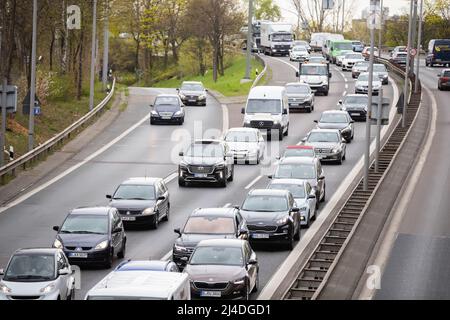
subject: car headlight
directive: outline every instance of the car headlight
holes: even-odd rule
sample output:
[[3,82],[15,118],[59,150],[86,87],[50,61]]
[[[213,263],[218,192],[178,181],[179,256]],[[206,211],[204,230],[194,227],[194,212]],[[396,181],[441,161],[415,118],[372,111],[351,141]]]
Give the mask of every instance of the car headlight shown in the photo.
[[185,252],[188,250],[184,247],[178,245],[174,245],[174,251]]
[[158,113],[158,112],[155,111],[151,111],[151,115],[156,116],[160,115]]
[[232,282],[236,285],[241,285],[245,283],[245,278],[241,278],[243,279],[234,280],[236,281]]
[[153,207],[151,208],[147,208],[144,210],[143,210],[142,214],[145,215],[149,215],[154,214],[155,210],[155,208]]
[[179,166],[180,166],[181,169],[183,169],[187,170],[188,168],[188,164],[184,163],[186,162],[181,162]]
[[179,96],[182,100],[186,98],[187,97],[183,94],[180,94]]
[[333,148],[332,151],[334,153],[339,153],[341,151],[340,148]]
[[225,169],[225,164],[223,163],[219,163],[215,165],[215,169],[217,170],[221,170]]
[[201,95],[197,98],[200,100],[202,100],[206,99],[206,95]]
[[304,101],[307,102],[311,101],[312,99],[312,95],[307,97],[306,97]]
[[347,132],[351,130],[351,128],[349,127],[347,127],[343,129],[342,128],[341,132]]
[[55,288],[55,284],[50,284],[45,287],[41,289],[40,290],[41,293],[46,294],[52,292]]
[[292,218],[290,216],[286,216],[286,217],[281,218],[276,221],[276,224],[280,225],[284,225],[288,223],[288,221],[292,221]]
[[107,248],[109,243],[109,242],[110,241],[107,240],[103,241],[96,246],[95,249],[96,250],[102,250]]
[[280,122],[277,120],[273,121],[274,126],[275,125],[278,125]]
[[61,249],[63,248],[62,242],[60,240],[56,239],[55,240],[53,246],[54,248]]
[[4,293],[7,294],[5,293],[10,293],[12,292],[10,288],[3,283],[0,283],[0,292]]
[[182,115],[182,111],[178,111],[173,115],[177,116],[181,116]]

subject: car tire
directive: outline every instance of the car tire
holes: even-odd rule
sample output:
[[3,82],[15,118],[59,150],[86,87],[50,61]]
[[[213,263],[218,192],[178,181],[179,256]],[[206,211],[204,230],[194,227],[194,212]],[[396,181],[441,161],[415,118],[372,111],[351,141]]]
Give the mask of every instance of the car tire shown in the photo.
[[326,188],[324,185],[324,192],[322,200],[321,198],[320,201],[321,202],[325,202],[326,198]]
[[346,158],[346,150],[343,155],[342,160],[344,160],[345,162]]
[[343,158],[342,153],[337,161],[337,163],[338,165],[342,165],[343,161]]
[[186,187],[186,183],[185,180],[179,178],[178,181],[179,188],[180,187]]
[[261,160],[260,157],[260,155],[258,151],[256,161],[256,165],[259,165]]
[[310,217],[310,221],[315,221],[317,217],[317,209],[314,214],[314,216]]
[[150,125],[154,125],[156,123],[152,120],[150,120]]
[[111,248],[111,251],[107,261],[105,262],[104,266],[106,269],[110,269],[112,267],[114,254],[114,250],[115,249]]
[[289,136],[289,123],[286,129],[286,133],[284,133],[284,137],[285,135],[286,137]]
[[123,259],[125,257],[126,251],[126,239],[123,240],[123,245],[120,252],[117,253],[117,257],[120,259]]
[[298,227],[296,232],[294,236],[294,240],[297,241],[299,241],[301,236],[301,222],[299,221]]
[[252,293],[254,293],[258,291],[259,289],[259,270],[257,270],[256,281],[254,286],[252,290]]
[[231,174],[229,178],[227,180],[228,182],[232,182],[234,179],[234,165],[233,165],[231,170]]
[[292,234],[291,233],[289,241],[286,244],[286,248],[290,251],[292,251],[294,247],[294,235]]
[[328,96],[329,92],[328,90],[324,92],[324,96]]
[[155,230],[158,229],[159,225],[159,214],[157,211],[154,216],[154,218],[150,225],[151,229]]
[[220,181],[219,182],[219,186],[223,188],[226,188],[227,186],[227,180],[229,180],[225,177]]
[[313,106],[309,107],[307,112],[310,113],[313,111],[313,107],[311,107]]

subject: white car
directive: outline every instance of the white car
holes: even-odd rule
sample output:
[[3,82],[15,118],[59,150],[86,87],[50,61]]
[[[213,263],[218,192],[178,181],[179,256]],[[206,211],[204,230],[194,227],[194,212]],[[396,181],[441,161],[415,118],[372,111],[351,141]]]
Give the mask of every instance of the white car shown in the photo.
[[361,61],[365,61],[365,60],[361,53],[349,53],[345,55],[343,60],[342,61],[342,70],[344,71],[351,70],[355,64],[356,63]]
[[374,72],[375,72],[378,74],[379,78],[383,85],[387,85],[389,82],[389,77],[388,72],[385,65],[383,64],[374,64],[373,67]]
[[336,66],[342,66],[343,59],[344,59],[346,54],[353,53],[355,53],[351,50],[345,50],[341,51],[341,54],[336,57]]
[[355,79],[362,73],[368,72],[369,62],[367,61],[358,61],[360,62],[356,62],[352,68],[352,78]]
[[0,283],[0,300],[70,300],[74,298],[75,292],[75,278],[67,258],[62,250],[53,248],[45,249],[21,249],[16,251],[10,259],[6,270],[0,270],[0,275],[4,276]]
[[224,139],[227,143],[230,148],[230,152],[234,155],[234,161],[238,163],[246,163],[259,164],[262,159],[263,159],[265,150],[265,141],[259,129],[252,128],[232,128],[225,134]]
[[308,60],[310,55],[306,47],[302,46],[294,46],[290,51],[290,61],[295,61],[302,62]]
[[[369,73],[363,73],[361,74],[360,74],[356,82],[355,83],[355,93],[358,94],[368,94],[369,78]],[[372,94],[377,96],[382,86],[382,84],[377,73],[373,72],[372,90]]]

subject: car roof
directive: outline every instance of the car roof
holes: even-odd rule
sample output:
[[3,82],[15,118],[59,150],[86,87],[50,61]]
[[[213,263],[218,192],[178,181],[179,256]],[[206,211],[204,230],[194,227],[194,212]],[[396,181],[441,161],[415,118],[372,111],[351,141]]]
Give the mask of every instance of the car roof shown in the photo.
[[197,247],[205,247],[209,246],[222,247],[234,247],[241,248],[245,242],[245,240],[237,239],[210,239],[206,240],[203,240],[198,243]]
[[305,180],[301,179],[273,179],[270,183],[270,185],[277,184],[287,184],[302,185],[304,186],[306,182]]
[[285,93],[285,88],[281,86],[259,86],[252,88],[249,94],[248,98],[251,99],[279,99],[281,95]]
[[157,98],[164,97],[179,98],[179,96],[175,94],[160,94],[155,97]]
[[308,149],[313,150],[314,148],[310,146],[300,145],[290,145],[292,146],[287,146],[286,149]]
[[316,159],[311,157],[287,157],[289,158],[284,158],[280,160],[279,164],[314,164],[316,163]]
[[152,260],[148,261],[127,261],[120,264],[115,270],[118,271],[165,271],[170,261],[156,260]]
[[234,127],[236,128],[231,128],[227,131],[230,132],[255,132],[255,133],[259,132],[259,130],[255,128],[243,127]]
[[256,196],[286,196],[290,193],[289,192],[288,190],[279,190],[261,189],[254,189],[249,192],[249,195]]
[[230,208],[198,208],[193,211],[191,215],[192,216],[209,216],[226,217],[230,217],[230,216],[234,217],[236,210],[236,209],[232,207]]
[[101,206],[98,206],[94,207],[81,207],[73,209],[69,214],[84,215],[108,215],[110,211],[112,208],[111,207]]
[[305,65],[305,66],[309,66],[313,67],[315,66],[328,68],[327,67],[325,64],[319,63],[309,63],[307,64],[302,64],[302,66]]
[[368,95],[366,94],[348,94],[344,96],[344,98],[349,97],[368,97]]
[[60,249],[52,248],[22,248],[17,250],[16,250],[13,255],[19,255],[36,254],[53,255],[61,251]]
[[135,178],[130,178],[126,180],[121,184],[123,185],[153,185],[162,180],[161,178],[153,177],[133,177]]
[[288,86],[302,86],[309,87],[309,84],[302,82],[291,82],[289,84],[288,82],[285,86],[287,87]]
[[348,112],[347,111],[337,110],[325,110],[327,111],[323,111],[322,114],[348,114]]

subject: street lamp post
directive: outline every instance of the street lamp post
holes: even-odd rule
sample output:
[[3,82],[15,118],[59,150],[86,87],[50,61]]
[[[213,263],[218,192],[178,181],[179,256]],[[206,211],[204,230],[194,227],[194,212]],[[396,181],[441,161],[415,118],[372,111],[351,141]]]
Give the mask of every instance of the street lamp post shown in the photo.
[[378,58],[381,58],[382,44],[382,30],[384,18],[383,5],[383,0],[381,0],[380,5],[380,22],[379,37]]
[[104,33],[103,62],[103,67],[102,78],[103,90],[106,90],[107,87],[109,68],[108,69],[109,64],[109,0],[105,0],[105,16],[104,29]]
[[422,39],[423,11],[423,0],[421,0],[420,4],[420,8],[419,13],[420,11],[419,23],[418,40],[417,45],[416,64],[416,72],[415,83],[415,87],[414,91],[417,92],[418,90],[419,83],[420,63],[420,48]]
[[91,59],[91,64],[90,85],[90,91],[89,106],[90,110],[92,110],[94,106],[95,80],[95,70],[96,48],[96,27],[97,5],[97,0],[93,0],[93,15],[92,38]]
[[250,75],[251,71],[251,53],[252,47],[251,47],[253,31],[252,25],[253,21],[253,0],[249,0],[248,21],[247,45],[246,60],[246,72],[244,80],[245,79],[249,80],[251,79]]
[[404,91],[403,93],[404,97],[403,101],[402,120],[402,127],[405,128],[406,126],[407,109],[408,99],[407,94],[408,96],[408,82],[410,70],[411,51],[412,45],[412,41],[411,37],[412,33],[412,24],[413,6],[413,2],[417,1],[415,0],[411,0],[410,5],[410,13],[409,20],[408,35],[407,56],[404,84]]
[[28,146],[29,151],[33,150],[34,146],[34,109],[35,105],[36,85],[36,49],[37,27],[37,0],[33,0],[33,12],[32,43],[31,65],[30,96],[29,121]]

